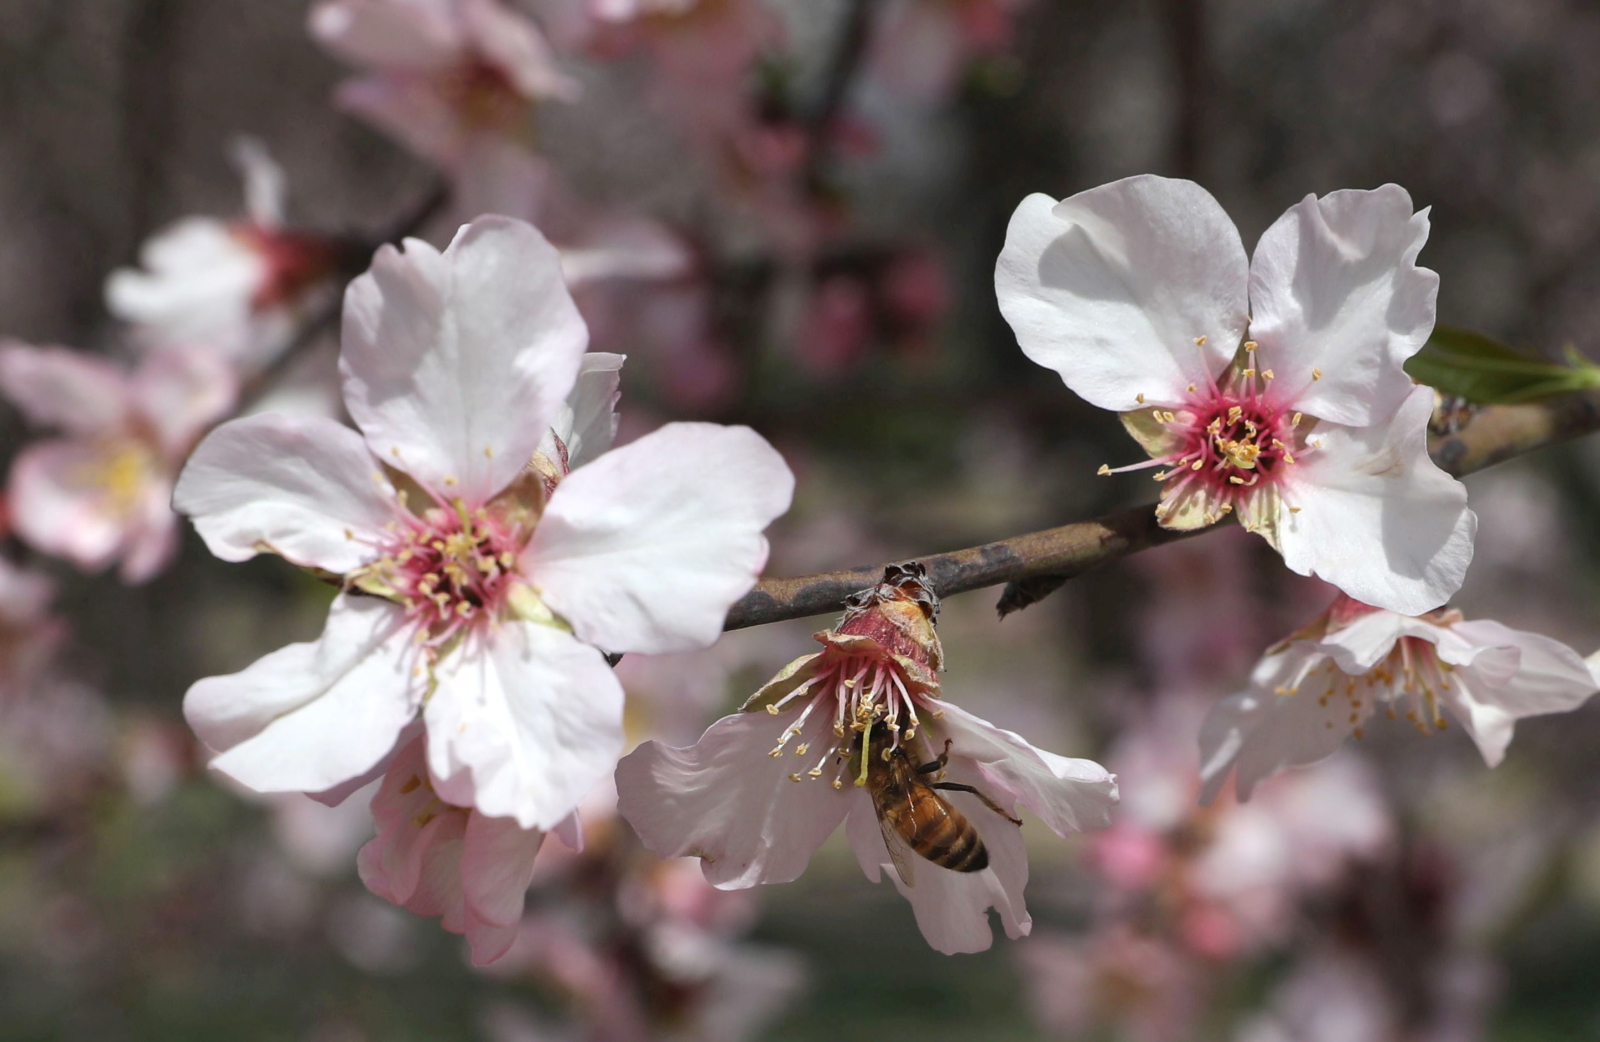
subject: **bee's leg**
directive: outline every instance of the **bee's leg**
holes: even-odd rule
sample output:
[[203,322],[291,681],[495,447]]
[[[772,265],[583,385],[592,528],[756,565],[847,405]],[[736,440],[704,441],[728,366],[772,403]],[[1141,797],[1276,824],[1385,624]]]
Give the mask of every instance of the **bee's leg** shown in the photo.
[[922,765],[916,769],[918,774],[929,774],[941,771],[947,766],[949,755],[949,750],[952,743],[951,739],[946,739],[943,750],[936,760]]
[[966,784],[949,782],[936,782],[929,787],[938,790],[965,792],[975,796],[983,802],[987,807],[1016,825],[1021,826],[1023,822],[1007,812],[990,798],[974,787]]

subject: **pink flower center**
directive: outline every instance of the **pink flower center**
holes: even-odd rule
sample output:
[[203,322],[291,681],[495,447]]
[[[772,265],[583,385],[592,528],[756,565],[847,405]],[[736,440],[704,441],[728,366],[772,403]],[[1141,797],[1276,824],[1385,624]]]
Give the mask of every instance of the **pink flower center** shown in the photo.
[[516,575],[518,545],[514,535],[482,509],[470,514],[458,500],[453,510],[435,506],[418,515],[402,510],[393,529],[394,535],[371,570],[419,627],[418,640],[433,645],[441,644],[471,625],[492,620],[500,614]]
[[[857,741],[862,753],[861,779],[865,779],[865,769],[873,728],[881,726],[889,733],[891,750],[916,738],[920,723],[916,703],[894,659],[876,655],[845,655],[824,651],[823,664],[815,675],[766,707],[769,713],[778,714],[787,703],[812,695],[799,717],[784,729],[769,756],[782,757],[789,742],[800,733],[818,706],[833,713],[833,735],[844,740],[829,748],[809,771],[791,773],[791,781],[821,777],[830,758],[835,760],[832,784],[835,789],[842,788],[844,773]],[[794,750],[795,755],[805,757],[810,750],[803,741]],[[943,715],[942,710],[927,706],[935,720]]]
[[[1397,703],[1407,702],[1405,717],[1420,733],[1427,735],[1448,726],[1440,706],[1440,696],[1451,690],[1453,667],[1439,659],[1435,643],[1423,638],[1406,636],[1399,638],[1386,658],[1365,673],[1355,676],[1342,673],[1331,659],[1319,668],[1330,674],[1326,688],[1318,698],[1319,705],[1326,708],[1341,700],[1348,705],[1351,733],[1358,739],[1364,736],[1362,725],[1381,703],[1385,703],[1387,718],[1398,719]],[[1276,689],[1277,695],[1290,696],[1298,694],[1303,681]],[[1325,727],[1333,730],[1335,722],[1327,719]]]

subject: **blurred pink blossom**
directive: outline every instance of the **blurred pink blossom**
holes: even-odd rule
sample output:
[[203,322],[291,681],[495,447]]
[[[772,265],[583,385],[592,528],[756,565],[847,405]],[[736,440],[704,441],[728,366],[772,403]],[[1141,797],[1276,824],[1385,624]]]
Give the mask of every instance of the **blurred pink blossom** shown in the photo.
[[1208,981],[1204,967],[1179,947],[1159,938],[1143,936],[1123,925],[1108,925],[1080,937],[1046,933],[1035,936],[1017,947],[1016,955],[1038,1022],[1048,1033],[1063,1038],[1096,1037],[1108,1028],[1115,1037],[1138,1042],[1181,1042],[1194,1037],[1195,1022],[1203,1011]]
[[155,345],[218,351],[248,369],[261,367],[286,346],[308,311],[326,301],[330,288],[326,282],[339,259],[340,246],[330,239],[284,227],[284,174],[259,143],[246,138],[237,143],[233,155],[245,179],[246,213],[234,221],[190,216],[166,228],[142,246],[139,268],[120,268],[108,277],[104,291],[110,313],[134,325],[137,340]]
[[68,559],[85,570],[96,571],[120,560],[120,578],[129,583],[144,582],[165,567],[177,549],[178,519],[169,506],[175,477],[190,449],[210,425],[231,410],[238,382],[228,363],[214,352],[162,349],[147,355],[131,373],[108,361],[60,347],[38,348],[12,343],[0,347],[0,392],[12,400],[35,425],[59,429],[65,436],[31,443],[14,461],[9,481],[10,508],[17,535],[39,550]]
[[489,139],[507,138],[528,149],[533,145],[531,115],[536,103],[546,100],[574,101],[580,91],[577,83],[560,70],[541,32],[531,20],[496,0],[325,0],[312,9],[309,21],[312,37],[337,56],[369,72],[340,86],[336,102],[398,139],[416,153],[455,173],[469,164],[479,149],[496,147]]

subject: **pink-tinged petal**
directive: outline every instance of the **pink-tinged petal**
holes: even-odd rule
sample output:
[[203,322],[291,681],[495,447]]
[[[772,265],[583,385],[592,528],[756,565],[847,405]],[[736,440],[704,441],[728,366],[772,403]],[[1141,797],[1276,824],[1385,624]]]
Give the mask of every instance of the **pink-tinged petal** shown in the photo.
[[624,355],[601,352],[591,352],[585,355],[577,381],[547,434],[541,441],[539,450],[552,459],[558,458],[554,440],[558,437],[565,448],[569,468],[574,469],[610,450],[619,423],[615,407],[620,395],[620,372],[625,359]]
[[205,745],[220,752],[210,765],[248,787],[263,792],[321,792],[365,773],[391,752],[402,729],[413,719],[422,692],[412,676],[417,654],[401,610],[386,600],[343,593],[332,603],[323,635],[315,642],[290,645],[259,660],[240,673],[203,679],[191,686],[184,700],[185,717]]
[[0,344],[0,390],[34,425],[58,428],[72,434],[94,435],[120,427],[128,416],[130,395],[124,373],[116,366],[87,354],[62,347],[37,348],[10,341]]
[[318,417],[266,414],[229,421],[208,435],[195,450],[179,478],[173,500],[175,508],[189,517],[213,554],[227,561],[242,561],[264,551],[279,554],[295,564],[345,574],[376,558],[375,543],[387,537],[383,526],[394,517],[395,492],[358,433],[334,421]]
[[446,4],[424,0],[333,0],[316,5],[309,14],[308,27],[313,38],[340,58],[355,65],[416,72],[443,70],[461,58],[463,41]]
[[[1371,700],[1365,702],[1354,723],[1349,718],[1353,710],[1342,689],[1343,676],[1320,668],[1324,657],[1311,646],[1297,645],[1265,658],[1255,672],[1250,688],[1219,703],[1208,713],[1200,729],[1202,803],[1210,803],[1221,790],[1230,772],[1236,769],[1235,789],[1241,801],[1248,799],[1257,782],[1287,767],[1311,764],[1332,754],[1372,712]],[[1309,662],[1318,666],[1304,673]]]
[[[996,813],[970,794],[947,791],[940,793],[974,825],[989,854],[989,866],[979,872],[957,873],[913,854],[911,858],[912,883],[908,886],[893,866],[870,798],[855,800],[846,823],[846,835],[868,879],[875,882],[885,873],[911,903],[919,927],[928,944],[945,955],[988,950],[993,939],[988,912],[991,907],[998,912],[1008,937],[1015,939],[1029,934],[1032,922],[1023,902],[1029,867],[1021,828]],[[953,756],[947,768],[948,781],[984,788],[986,780],[975,765]]]
[[519,93],[527,98],[574,101],[581,95],[581,88],[578,82],[561,71],[546,40],[532,21],[495,0],[460,0],[459,10],[467,38],[481,57],[487,60],[508,77]]
[[1066,758],[1034,747],[1017,734],[997,727],[951,703],[941,703],[943,717],[929,724],[930,734],[941,741],[945,737],[952,739],[951,753],[972,761],[984,780],[978,786],[1003,806],[1015,799],[1034,813],[1057,835],[1107,827],[1111,822],[1111,811],[1118,801],[1117,777],[1092,760]]
[[1518,668],[1513,676],[1504,680],[1495,677],[1491,690],[1480,693],[1482,699],[1503,709],[1515,718],[1570,711],[1579,707],[1595,692],[1597,685],[1585,660],[1572,648],[1546,636],[1512,629],[1492,620],[1468,620],[1449,627],[1454,634],[1472,644],[1490,648],[1513,648],[1519,652]]
[[[149,460],[141,455],[138,444],[55,440],[32,443],[17,456],[10,473],[7,498],[15,531],[28,544],[45,553],[65,558],[86,571],[99,571],[118,555],[148,485],[159,478]],[[113,472],[121,473],[129,484],[125,492],[114,492],[110,484]],[[128,460],[126,467],[117,472],[118,460]]]
[[151,482],[128,526],[123,546],[119,577],[123,583],[130,585],[142,584],[163,571],[176,555],[179,547],[179,519],[170,506],[171,492],[169,482]]
[[401,755],[406,752],[413,741],[424,733],[424,725],[419,717],[402,729],[390,751],[369,770],[345,782],[325,790],[305,793],[308,797],[328,807],[338,807],[348,798],[384,776]]
[[466,933],[475,966],[488,965],[509,951],[521,925],[526,893],[533,877],[534,861],[546,833],[536,829],[522,829],[510,818],[495,818],[473,811],[468,820],[460,868],[466,905]]
[[473,139],[468,127],[462,122],[456,109],[425,81],[377,76],[352,78],[340,84],[334,95],[335,107],[365,120],[392,137],[416,154],[454,172],[463,168],[472,152]]
[[1394,414],[1384,422],[1364,428],[1320,423],[1307,439],[1313,448],[1288,469],[1276,534],[1286,565],[1301,575],[1317,575],[1359,601],[1406,615],[1421,615],[1441,605],[1459,589],[1472,556],[1477,517],[1467,506],[1466,487],[1437,467],[1428,455],[1427,431],[1434,391],[1418,386]]
[[605,455],[570,475],[558,486],[524,556],[524,566],[542,597],[571,624],[579,638],[609,650],[652,654],[691,650],[711,645],[720,635],[728,608],[754,585],[769,551],[762,530],[790,506],[794,478],[779,453],[751,429],[702,423],[673,423]]
[[160,349],[150,354],[132,378],[131,393],[141,418],[155,433],[164,451],[176,459],[182,459],[205,428],[231,411],[237,396],[239,381],[233,366],[217,351]]
[[1094,405],[1126,413],[1144,403],[1180,405],[1190,384],[1206,387],[1235,354],[1247,324],[1248,265],[1238,231],[1213,197],[1195,183],[1141,174],[1082,192],[1058,203],[1039,193],[1024,199],[1012,217],[994,275],[999,306],[1028,358],[1059,373],[1069,388]]
[[623,689],[599,651],[550,626],[504,620],[490,638],[473,637],[434,668],[437,686],[424,711],[429,733],[429,760],[439,793],[454,804],[473,807],[490,816],[514,818],[524,828],[552,829],[568,816],[588,792],[611,772],[623,747]]
[[532,225],[506,218],[483,217],[463,227],[443,255],[419,240],[406,240],[404,253],[386,245],[376,254],[370,271],[352,282],[346,294],[341,365],[348,407],[375,454],[441,494],[480,504],[519,476],[576,381],[588,334],[562,279],[557,252]]
[[1271,396],[1310,415],[1341,424],[1363,426],[1383,420],[1401,404],[1413,386],[1402,364],[1420,349],[1434,328],[1438,275],[1415,264],[1429,231],[1427,210],[1414,214],[1408,192],[1391,183],[1374,191],[1339,190],[1320,199],[1311,194],[1291,208],[1263,234],[1252,259],[1250,276],[1251,338],[1259,343],[1258,364],[1276,371]]
[[[800,709],[772,715],[762,711],[730,715],[712,724],[693,747],[674,749],[649,740],[621,760],[617,767],[618,809],[647,847],[662,857],[699,856],[706,879],[722,890],[795,880],[803,873],[813,853],[844,819],[853,798],[860,795],[847,779],[841,789],[833,789],[830,757],[821,778],[809,778],[807,773],[836,743],[828,713],[818,711],[789,742],[784,756],[769,756],[782,732],[798,719]],[[802,744],[809,748],[803,757],[795,753]]]
[[409,906],[424,876],[424,859],[432,845],[463,838],[467,810],[445,806],[430,786],[425,757],[425,743],[419,731],[413,739],[397,748],[369,805],[377,835],[358,853],[358,867],[364,884],[374,893],[398,905]]

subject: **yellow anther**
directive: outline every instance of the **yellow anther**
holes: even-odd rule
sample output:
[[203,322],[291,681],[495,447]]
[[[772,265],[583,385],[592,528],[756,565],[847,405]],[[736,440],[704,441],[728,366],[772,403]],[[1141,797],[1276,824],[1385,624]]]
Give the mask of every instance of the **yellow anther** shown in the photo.
[[1197,471],[1203,468],[1204,463],[1204,459],[1196,459],[1191,466],[1191,470]]
[[842,787],[842,780],[836,777],[832,782],[832,787],[836,790],[840,790]]
[[1275,378],[1275,375],[1272,369],[1264,369],[1261,374],[1262,378],[1266,380],[1271,380]]
[[1242,407],[1236,405],[1229,408],[1227,416],[1227,421],[1231,424],[1236,422],[1242,417]]
[[802,743],[796,747],[795,754],[798,756],[802,756],[806,754],[809,747],[807,743]]
[[1104,476],[1111,474],[1111,469],[1108,464],[1102,464],[1097,471],[1097,475]]
[[1248,340],[1243,343],[1244,350],[1248,353],[1252,353],[1257,349],[1258,345],[1255,341]]
[[1322,371],[1318,368],[1313,367],[1312,376],[1313,381],[1317,381],[1321,379],[1323,375]]
[[1145,401],[1145,396],[1141,393],[1136,394],[1136,402],[1139,404],[1143,404]]
[[493,451],[492,446],[486,446],[484,449],[484,454],[485,458],[489,459],[493,459]]
[[1203,335],[1194,338],[1194,343],[1198,346],[1203,346],[1207,341],[1207,336]]
[[1193,383],[1189,383],[1186,390],[1190,393],[1194,393],[1197,389],[1197,385]]
[[1242,371],[1243,376],[1248,379],[1254,378],[1257,374],[1257,371],[1253,368],[1247,368]]
[[1303,413],[1299,412],[1295,412],[1292,417],[1290,427],[1296,429],[1303,419]]

